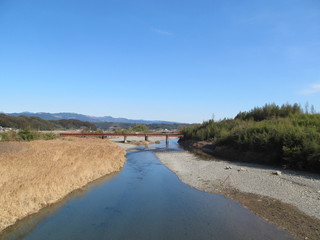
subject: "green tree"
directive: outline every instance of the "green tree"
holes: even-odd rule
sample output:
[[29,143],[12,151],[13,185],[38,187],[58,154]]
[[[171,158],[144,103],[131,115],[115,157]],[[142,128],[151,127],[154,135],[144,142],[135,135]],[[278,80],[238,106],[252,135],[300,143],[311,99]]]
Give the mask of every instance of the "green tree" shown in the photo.
[[136,125],[132,128],[132,131],[137,132],[148,132],[149,130],[148,126],[140,124]]

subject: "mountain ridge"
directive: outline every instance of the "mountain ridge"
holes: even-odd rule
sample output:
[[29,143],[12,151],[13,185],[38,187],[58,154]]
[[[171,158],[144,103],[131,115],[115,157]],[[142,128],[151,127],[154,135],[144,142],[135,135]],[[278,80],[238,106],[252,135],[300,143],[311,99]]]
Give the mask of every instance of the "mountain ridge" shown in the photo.
[[41,112],[35,112],[37,113],[29,112],[22,112],[18,113],[4,113],[11,116],[22,116],[20,115],[31,117],[37,117],[41,118],[45,120],[55,120],[70,119],[74,119],[82,121],[93,122],[111,122],[126,123],[147,124],[159,123],[164,124],[182,124],[178,122],[177,122],[158,120],[154,120],[132,119],[124,118],[118,117],[120,118],[115,118],[111,116],[107,116],[99,117],[81,114],[68,112],[53,113]]

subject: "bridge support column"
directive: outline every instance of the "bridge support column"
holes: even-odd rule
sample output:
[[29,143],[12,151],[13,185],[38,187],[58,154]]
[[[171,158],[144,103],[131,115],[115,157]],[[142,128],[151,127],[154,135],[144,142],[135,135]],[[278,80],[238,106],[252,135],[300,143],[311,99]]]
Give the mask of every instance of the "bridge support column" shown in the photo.
[[127,143],[127,136],[124,136],[124,143]]
[[147,136],[145,136],[145,141],[148,141],[149,139],[149,137]]
[[166,135],[166,144],[169,144],[169,137],[170,136]]

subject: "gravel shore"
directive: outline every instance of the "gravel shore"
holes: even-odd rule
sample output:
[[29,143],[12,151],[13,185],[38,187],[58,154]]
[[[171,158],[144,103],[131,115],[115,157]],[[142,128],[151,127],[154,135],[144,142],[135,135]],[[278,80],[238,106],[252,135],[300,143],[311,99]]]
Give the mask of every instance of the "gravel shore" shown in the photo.
[[[308,215],[320,219],[320,176],[312,174],[297,172],[289,170],[284,170],[258,165],[242,163],[237,163],[225,161],[209,161],[203,160],[189,152],[176,152],[172,153],[167,152],[163,153],[156,153],[157,157],[185,183],[193,187],[203,191],[219,193],[224,191],[227,188],[232,188],[241,192],[257,194],[279,200],[296,207]],[[276,171],[281,171],[280,175],[275,175]]]
[[144,141],[144,137],[128,136],[127,139],[127,143],[124,143],[124,138],[122,137],[115,137],[109,138],[107,139],[115,143],[119,146],[126,150],[132,149],[137,147],[137,145],[147,145],[151,144],[165,140],[165,137],[149,137],[149,141],[148,142]]

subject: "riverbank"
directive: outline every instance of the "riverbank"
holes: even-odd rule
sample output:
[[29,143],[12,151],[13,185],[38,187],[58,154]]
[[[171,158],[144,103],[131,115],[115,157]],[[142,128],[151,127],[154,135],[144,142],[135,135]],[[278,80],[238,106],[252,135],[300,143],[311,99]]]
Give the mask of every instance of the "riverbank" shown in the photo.
[[299,239],[320,239],[320,176],[312,174],[278,169],[261,165],[244,163],[212,160],[202,160],[197,156],[189,152],[167,152],[161,153],[157,152],[157,157],[185,183],[193,187],[206,192],[222,194],[238,202],[267,221],[280,227]]
[[125,151],[120,147],[109,141],[93,138],[88,139],[76,138],[61,138],[56,140],[44,141],[45,140],[26,142],[14,142],[0,143],[0,231],[13,224],[18,220],[37,212],[41,209],[60,200],[73,191],[82,188],[90,182],[108,174],[121,170],[125,162]]

